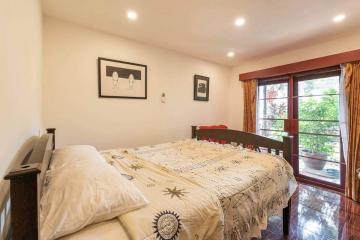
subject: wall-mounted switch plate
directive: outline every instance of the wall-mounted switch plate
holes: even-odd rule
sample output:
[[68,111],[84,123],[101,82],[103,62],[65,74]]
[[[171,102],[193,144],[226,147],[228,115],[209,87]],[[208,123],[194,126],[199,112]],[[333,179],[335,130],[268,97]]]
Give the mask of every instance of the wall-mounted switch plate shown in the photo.
[[166,101],[166,97],[165,93],[162,93],[161,96],[161,103],[165,103]]

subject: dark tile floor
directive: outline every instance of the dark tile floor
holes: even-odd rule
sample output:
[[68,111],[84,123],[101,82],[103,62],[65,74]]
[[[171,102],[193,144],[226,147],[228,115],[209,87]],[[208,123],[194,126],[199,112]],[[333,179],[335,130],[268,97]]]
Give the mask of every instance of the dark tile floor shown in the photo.
[[282,239],[301,240],[331,240],[335,239],[348,240],[360,240],[360,204],[353,201],[347,198],[342,194],[333,191],[318,187],[311,186],[303,184],[299,184],[299,186],[292,198],[290,233],[288,237],[284,238],[282,234],[282,218],[278,217],[272,217],[269,221],[268,229],[262,232],[262,239],[267,240],[278,240]]

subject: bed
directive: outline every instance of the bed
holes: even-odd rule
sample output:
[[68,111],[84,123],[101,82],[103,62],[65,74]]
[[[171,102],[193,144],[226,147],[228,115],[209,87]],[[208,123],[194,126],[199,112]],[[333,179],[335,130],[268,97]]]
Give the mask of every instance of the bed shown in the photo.
[[[242,239],[259,236],[260,230],[266,227],[268,217],[283,212],[283,231],[286,236],[289,230],[290,198],[296,187],[296,182],[293,176],[291,165],[292,138],[284,137],[283,142],[273,140],[253,134],[224,129],[199,129],[193,125],[192,130],[192,139],[183,140],[162,144],[129,149],[113,149],[100,152],[110,164],[129,177],[136,179],[135,184],[150,200],[149,206],[127,213],[109,221],[91,225],[75,233],[61,238],[68,240],[95,239],[105,240],[120,239]],[[52,152],[55,147],[55,129],[48,129],[48,134],[43,135],[24,161],[5,177],[10,180],[11,217],[12,239],[38,239],[39,229],[39,202],[46,170],[51,162]],[[164,215],[171,216],[177,223],[178,229],[165,237],[153,225]],[[227,143],[222,145],[215,142]]]

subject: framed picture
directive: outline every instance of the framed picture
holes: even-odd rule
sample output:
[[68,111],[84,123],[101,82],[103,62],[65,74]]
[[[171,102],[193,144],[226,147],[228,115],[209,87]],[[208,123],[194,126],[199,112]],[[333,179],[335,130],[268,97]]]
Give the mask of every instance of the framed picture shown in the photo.
[[98,91],[99,97],[108,98],[124,98],[143,99],[147,99],[147,66],[145,65],[121,61],[110,59],[102,58],[98,57]]
[[202,76],[198,75],[194,75],[194,100],[203,101],[208,101],[209,99],[209,77]]

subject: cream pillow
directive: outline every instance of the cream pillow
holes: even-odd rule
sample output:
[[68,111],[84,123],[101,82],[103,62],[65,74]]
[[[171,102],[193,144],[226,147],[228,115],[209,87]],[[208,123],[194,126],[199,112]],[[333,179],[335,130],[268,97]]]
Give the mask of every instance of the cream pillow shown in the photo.
[[148,203],[140,191],[128,180],[121,175],[115,168],[108,164],[105,160],[95,148],[90,146],[72,146],[61,149],[55,151],[52,159],[52,163],[47,178],[40,204],[40,232],[41,240],[48,240],[57,238],[77,231],[90,224],[107,220],[144,206]]

